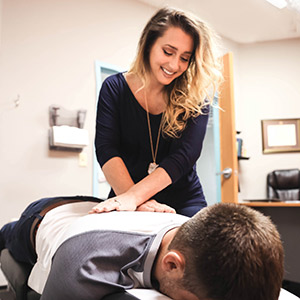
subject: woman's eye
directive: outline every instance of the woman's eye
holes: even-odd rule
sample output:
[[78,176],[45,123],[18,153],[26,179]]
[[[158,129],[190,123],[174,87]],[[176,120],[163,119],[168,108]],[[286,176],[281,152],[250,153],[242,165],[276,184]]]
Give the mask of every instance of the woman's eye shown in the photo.
[[163,49],[163,51],[167,56],[171,56],[173,54]]
[[188,62],[190,60],[187,58],[181,57],[181,60],[184,62]]

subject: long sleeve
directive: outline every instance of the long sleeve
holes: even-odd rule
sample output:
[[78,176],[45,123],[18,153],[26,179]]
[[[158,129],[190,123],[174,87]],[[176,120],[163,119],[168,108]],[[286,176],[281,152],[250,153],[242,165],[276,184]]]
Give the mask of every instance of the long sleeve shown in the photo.
[[111,158],[117,156],[122,156],[119,150],[120,146],[119,116],[117,108],[120,95],[120,91],[113,81],[104,81],[104,82],[100,91],[98,105],[97,109],[96,130],[95,144],[96,150],[96,154],[98,161],[101,167]]
[[204,139],[206,131],[208,119],[208,110],[203,114],[197,117],[189,120],[187,126],[178,139],[174,139],[171,146],[170,150],[170,154],[167,156],[159,163],[160,167],[164,168],[171,178],[173,183],[180,179],[180,178],[188,173],[195,164],[201,153]]

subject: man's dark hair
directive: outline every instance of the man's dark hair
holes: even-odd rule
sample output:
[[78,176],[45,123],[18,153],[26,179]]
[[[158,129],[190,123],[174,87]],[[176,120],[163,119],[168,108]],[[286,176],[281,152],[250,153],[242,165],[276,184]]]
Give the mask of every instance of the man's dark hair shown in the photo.
[[186,271],[182,283],[182,287],[193,293],[201,299],[224,300],[278,300],[284,272],[283,262],[284,254],[280,236],[276,228],[269,218],[251,208],[236,204],[221,203],[205,208],[184,224],[179,230],[168,248],[182,252],[186,260]]

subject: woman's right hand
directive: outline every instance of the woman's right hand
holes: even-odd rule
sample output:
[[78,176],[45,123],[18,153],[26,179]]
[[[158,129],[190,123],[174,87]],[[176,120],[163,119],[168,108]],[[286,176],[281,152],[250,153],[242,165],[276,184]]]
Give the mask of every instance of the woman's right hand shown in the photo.
[[111,198],[99,203],[95,206],[93,207],[91,211],[89,211],[89,214],[96,213],[108,212],[116,210],[117,211],[135,211],[137,207],[134,197],[127,196],[125,192],[124,194]]

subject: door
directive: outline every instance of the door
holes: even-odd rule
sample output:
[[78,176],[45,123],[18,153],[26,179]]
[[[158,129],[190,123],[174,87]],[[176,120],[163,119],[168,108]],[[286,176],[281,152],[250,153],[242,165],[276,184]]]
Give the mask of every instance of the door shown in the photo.
[[203,143],[202,152],[200,157],[197,162],[197,171],[200,181],[202,185],[206,201],[208,205],[212,205],[216,203],[221,202],[221,186],[220,175],[215,175],[220,173],[220,135],[219,116],[220,112],[218,106],[218,96],[217,93],[213,101],[214,105],[210,107],[209,118],[205,138]]
[[221,109],[219,112],[220,136],[220,154],[221,184],[221,202],[231,202],[238,203],[238,163],[236,143],[235,111],[234,106],[234,96],[233,73],[233,53],[228,53],[223,56],[223,62],[224,68],[223,72],[224,80],[220,88],[219,101],[219,105]]
[[201,181],[208,206],[218,202],[238,202],[238,167],[236,143],[235,115],[234,108],[233,79],[233,61],[232,52],[223,56],[224,71],[223,72],[224,80],[220,88],[219,94],[216,94],[214,101],[215,105],[211,107],[206,136],[204,142],[202,152],[197,164],[197,172]]

